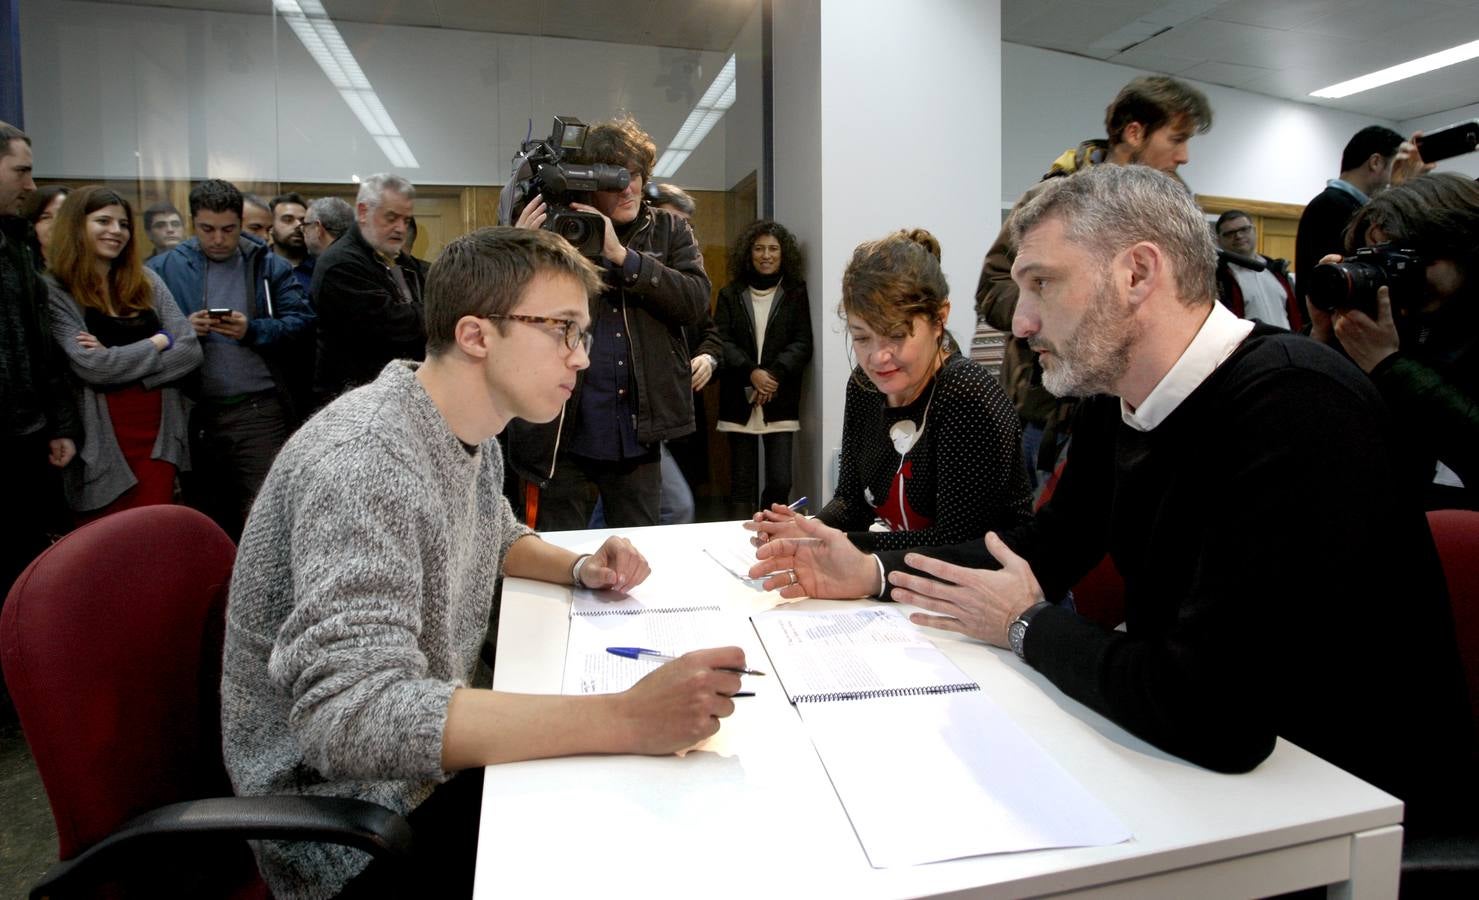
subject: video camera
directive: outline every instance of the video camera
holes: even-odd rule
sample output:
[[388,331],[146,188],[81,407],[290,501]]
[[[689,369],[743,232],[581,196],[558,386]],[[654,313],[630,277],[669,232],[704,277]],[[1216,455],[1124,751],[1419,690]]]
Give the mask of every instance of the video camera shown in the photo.
[[1415,251],[1383,243],[1357,250],[1354,256],[1344,258],[1339,263],[1327,263],[1316,266],[1309,275],[1308,299],[1311,304],[1328,313],[1336,310],[1359,309],[1375,320],[1377,314],[1377,289],[1387,285],[1393,307],[1420,301],[1425,289],[1425,265]]
[[569,207],[573,202],[591,203],[595,191],[625,189],[630,182],[631,175],[624,167],[606,164],[571,165],[564,162],[567,156],[579,157],[583,151],[589,126],[571,116],[555,116],[550,138],[526,141],[514,159],[512,217],[515,221],[536,194],[542,196],[547,208],[547,216],[542,227],[562,236],[584,256],[595,260],[602,255],[605,223],[599,214],[576,211]]

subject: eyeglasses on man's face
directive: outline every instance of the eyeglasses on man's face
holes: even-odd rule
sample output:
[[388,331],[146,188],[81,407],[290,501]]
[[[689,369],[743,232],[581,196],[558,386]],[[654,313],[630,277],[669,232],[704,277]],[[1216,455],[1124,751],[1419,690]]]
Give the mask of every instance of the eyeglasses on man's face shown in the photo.
[[1221,233],[1222,238],[1228,238],[1241,237],[1245,235],[1251,235],[1254,230],[1254,226],[1250,224],[1237,228],[1228,230]]
[[576,320],[551,317],[545,317],[516,314],[503,314],[482,316],[490,320],[512,320],[537,326],[553,334],[555,329],[559,328],[561,338],[566,348],[572,351],[579,347],[589,353],[593,340],[593,332],[580,328]]

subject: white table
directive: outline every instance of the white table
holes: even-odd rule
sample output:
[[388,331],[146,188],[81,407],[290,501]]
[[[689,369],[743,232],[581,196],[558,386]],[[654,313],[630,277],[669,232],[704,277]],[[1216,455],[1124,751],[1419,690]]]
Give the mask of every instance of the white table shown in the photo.
[[[493,766],[486,770],[477,870],[476,897],[733,897],[754,900],[789,897],[847,898],[1068,896],[1213,898],[1259,896],[1329,883],[1332,898],[1384,898],[1396,896],[1402,838],[1400,801],[1284,741],[1253,774],[1215,775],[1157,750],[1057,690],[1009,652],[931,629],[930,636],[1019,725],[1126,822],[1135,837],[1122,845],[995,855],[899,869],[872,869],[794,709],[775,678],[746,678],[746,688],[755,690],[723,724],[712,751],[672,757],[580,757]],[[504,586],[494,685],[502,691],[559,693],[568,628],[569,589],[512,578]],[[715,567],[693,588],[698,598],[721,603],[752,666],[770,668],[747,616],[776,602]],[[737,534],[737,522],[624,530],[654,565],[691,565],[703,546]],[[565,531],[544,538],[568,546],[590,543],[604,533]],[[807,600],[796,607],[822,609],[839,602]],[[921,791],[933,790],[928,772],[918,772]],[[909,767],[909,760],[879,760],[880,765]]]

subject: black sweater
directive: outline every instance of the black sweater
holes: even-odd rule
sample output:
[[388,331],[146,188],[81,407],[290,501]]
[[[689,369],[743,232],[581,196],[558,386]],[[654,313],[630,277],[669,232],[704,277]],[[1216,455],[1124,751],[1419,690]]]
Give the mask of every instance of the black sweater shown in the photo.
[[[1026,636],[1025,659],[1063,690],[1158,747],[1214,770],[1241,773],[1263,761],[1279,735],[1409,801],[1409,822],[1428,816],[1473,758],[1472,732],[1441,570],[1417,498],[1393,475],[1385,411],[1370,381],[1338,354],[1306,338],[1259,325],[1242,346],[1154,430],[1143,434],[1122,423],[1117,399],[1101,396],[1086,403],[1076,423],[1070,459],[1052,500],[1031,523],[1003,537],[1031,564],[1049,598],[1064,593],[1108,551],[1126,582],[1127,632],[1107,631],[1058,606],[1037,615]],[[995,566],[978,540],[931,554],[978,566]],[[886,567],[899,568],[902,554],[883,553]]]
[[[995,378],[983,367],[954,352],[913,403],[889,409],[882,394],[870,385],[859,367],[848,381],[837,491],[817,517],[830,526],[847,531],[854,544],[865,550],[936,546],[980,537],[988,531],[1012,528],[1031,518],[1031,494],[1020,454],[1020,426],[1016,412]],[[924,427],[904,461],[909,466],[904,490],[912,517],[915,513],[930,523],[890,532],[868,532],[890,490],[901,461],[888,433],[893,425],[906,419]]]

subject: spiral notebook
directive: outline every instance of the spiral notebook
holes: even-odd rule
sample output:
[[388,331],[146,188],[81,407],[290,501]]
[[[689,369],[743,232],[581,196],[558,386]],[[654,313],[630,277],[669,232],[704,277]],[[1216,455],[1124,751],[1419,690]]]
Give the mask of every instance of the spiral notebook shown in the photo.
[[631,659],[612,655],[605,649],[613,646],[650,648],[675,655],[698,649],[735,643],[726,635],[719,605],[674,599],[662,604],[632,596],[602,600],[597,592],[577,591],[571,609],[562,694],[614,693],[624,691],[661,664],[649,659]]
[[776,611],[751,618],[790,701],[797,704],[930,694],[940,694],[979,691],[979,687],[894,607],[869,607],[843,612]]
[[772,611],[751,617],[777,675],[800,716],[871,865],[881,869],[981,855],[1049,848],[1114,844],[1131,837],[1125,825],[1030,738],[980,688],[895,607],[869,607],[839,612]]

